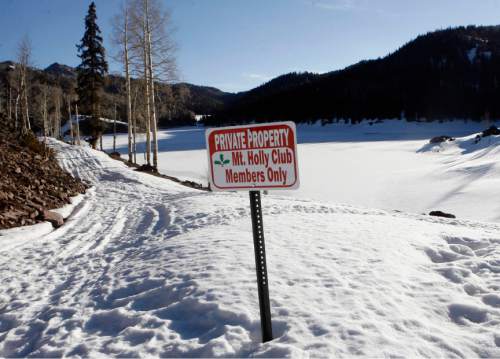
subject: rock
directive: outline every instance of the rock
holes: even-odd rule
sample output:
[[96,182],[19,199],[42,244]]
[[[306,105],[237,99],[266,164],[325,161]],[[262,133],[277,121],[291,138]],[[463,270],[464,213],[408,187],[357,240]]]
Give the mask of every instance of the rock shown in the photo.
[[181,181],[180,183],[188,187],[191,187],[197,189],[201,189],[202,187],[202,185],[193,181],[185,180],[186,181]]
[[53,226],[53,227],[57,228],[63,225],[64,224],[64,220],[62,216],[58,213],[47,210],[43,210],[39,216],[39,219],[50,222]]
[[487,129],[483,131],[482,132],[482,137],[485,137],[493,135],[500,135],[500,128],[499,130],[496,126],[492,126]]
[[137,168],[136,171],[152,173],[158,173],[158,170],[154,167],[150,165],[144,164]]
[[450,136],[443,135],[441,136],[434,137],[428,142],[432,144],[437,143],[441,143],[447,141],[452,141],[456,140],[454,138]]
[[428,214],[431,216],[434,216],[448,218],[456,218],[456,216],[452,214],[447,213],[440,211],[432,211]]

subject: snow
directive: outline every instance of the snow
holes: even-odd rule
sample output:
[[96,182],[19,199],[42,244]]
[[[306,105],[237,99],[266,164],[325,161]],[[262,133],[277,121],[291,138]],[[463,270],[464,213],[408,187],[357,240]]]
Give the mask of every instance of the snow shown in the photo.
[[467,53],[467,56],[470,62],[470,63],[474,63],[475,59],[476,59],[477,51],[477,47],[473,47],[475,48],[471,48]]
[[[455,214],[458,218],[500,222],[500,206],[497,200],[500,194],[500,176],[497,151],[487,149],[463,154],[457,151],[433,152],[421,151],[431,138],[440,135],[462,137],[482,131],[485,124],[474,122],[453,121],[428,123],[399,121],[395,120],[370,125],[368,121],[357,125],[331,124],[326,126],[316,125],[297,125],[300,175],[301,186],[299,190],[282,193],[295,198],[319,200],[365,207],[427,214],[435,209]],[[162,130],[159,142],[159,169],[161,173],[207,185],[207,157],[205,148],[204,129],[200,127]],[[117,138],[117,149],[127,159],[127,137],[125,133]],[[106,137],[104,141],[105,148],[112,150],[112,138]],[[142,163],[145,159],[140,154],[137,159]],[[144,147],[142,142],[138,147],[141,152]],[[482,148],[480,144],[473,148]]]
[[467,57],[470,63],[473,64],[475,61],[478,55],[481,57],[482,57],[487,60],[490,60],[492,55],[492,52],[490,51],[482,51],[478,52],[478,47],[474,47],[467,51]]
[[20,245],[25,241],[29,241],[45,235],[51,232],[53,228],[52,224],[48,222],[42,222],[33,225],[27,226],[18,227],[0,230],[0,252],[10,249],[14,246]]
[[492,52],[490,51],[484,51],[483,53],[482,51],[482,56],[489,60],[490,60],[492,56]]
[[[66,132],[70,131],[70,123],[71,122],[67,121],[61,127],[61,133],[65,134]],[[106,123],[111,124],[115,123],[114,119],[111,119],[100,117],[99,120]],[[81,123],[87,120],[89,116],[83,115],[79,115],[78,117],[79,123]],[[128,126],[128,123],[125,121],[116,120],[116,123],[118,125]],[[76,122],[77,118],[75,114],[71,116],[73,126],[76,126]]]
[[[58,153],[62,167],[95,185],[62,228],[31,241],[23,241],[3,252],[0,264],[0,357],[28,356],[213,357],[354,357],[500,357],[500,226],[496,224],[358,208],[329,202],[270,195],[263,196],[263,204],[274,337],[273,341],[261,344],[248,196],[243,193],[211,193],[194,190],[163,179],[134,171],[104,154],[86,147],[70,146],[51,140]],[[419,154],[424,157],[442,157],[459,149],[443,147],[442,153],[429,149]]]

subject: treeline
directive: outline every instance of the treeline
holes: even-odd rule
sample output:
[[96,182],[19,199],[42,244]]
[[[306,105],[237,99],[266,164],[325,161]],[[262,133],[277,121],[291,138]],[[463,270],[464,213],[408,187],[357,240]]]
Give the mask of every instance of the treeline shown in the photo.
[[[29,116],[31,125],[36,132],[42,131],[43,125],[43,114],[45,97],[47,100],[47,117],[52,129],[60,121],[64,124],[67,119],[67,101],[73,103],[73,111],[76,100],[76,72],[74,68],[56,63],[43,70],[28,67],[27,74],[27,94],[30,106]],[[160,127],[169,127],[194,124],[196,115],[209,115],[222,108],[234,95],[214,88],[183,83],[165,84],[157,81],[156,92]],[[14,121],[17,100],[17,111],[20,118],[22,103],[16,98],[20,95],[19,66],[17,61],[6,61],[0,63],[0,112],[8,117],[9,107]],[[112,119],[114,115],[114,108],[116,103],[119,120],[126,121],[125,79],[119,75],[112,74],[106,76],[103,90],[101,108],[103,117]],[[140,107],[140,98],[141,85],[138,79],[132,78],[131,83],[136,107]],[[108,127],[105,131],[110,131],[112,127]],[[49,130],[50,135],[55,131]]]
[[204,121],[209,125],[286,120],[302,122],[320,119],[330,120],[344,118],[356,122],[364,118],[400,118],[402,114],[409,119],[421,119],[460,118],[480,119],[484,117],[500,118],[500,26],[480,27],[470,26],[441,30],[420,36],[386,57],[358,63],[345,69],[324,74],[292,73],[278,77],[259,87],[239,95],[226,107]]

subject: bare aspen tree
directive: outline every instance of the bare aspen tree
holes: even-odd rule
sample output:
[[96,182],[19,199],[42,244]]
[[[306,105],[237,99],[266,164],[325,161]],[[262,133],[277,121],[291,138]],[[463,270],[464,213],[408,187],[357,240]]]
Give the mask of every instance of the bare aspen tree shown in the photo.
[[130,16],[129,11],[130,3],[124,3],[118,15],[113,19],[113,41],[118,48],[118,60],[122,62],[124,67],[126,86],[126,99],[128,131],[128,159],[131,163],[133,159],[133,132],[135,129],[133,126],[132,114],[131,93],[130,64],[130,57],[129,53],[130,41]]
[[157,169],[158,161],[157,120],[155,98],[155,81],[168,81],[174,78],[176,72],[174,52],[175,52],[175,46],[170,36],[168,29],[171,22],[169,12],[163,9],[161,3],[157,0],[131,0],[132,17],[131,15],[132,41],[133,45],[131,48],[134,53],[142,57],[142,69],[141,74],[145,83],[146,109],[146,141],[147,161],[150,165],[150,158],[151,142],[150,135],[148,130],[151,130],[153,135],[152,147],[153,153],[153,166]]
[[18,51],[17,58],[19,65],[19,72],[18,70],[19,78],[19,83],[20,97],[22,113],[21,113],[23,120],[22,130],[25,132],[31,129],[29,118],[28,93],[28,66],[30,65],[31,57],[31,43],[28,37],[24,36],[20,42],[18,46]]
[[[151,115],[150,90],[150,85],[149,66],[147,48],[147,40],[146,15],[144,12],[144,7],[142,7],[142,15],[140,11],[137,18],[138,19],[142,19],[140,23],[142,30],[142,39],[138,44],[142,50],[143,64],[143,70],[145,87],[146,99],[146,161],[149,166],[151,166]],[[144,3],[144,0],[141,1]]]
[[[151,167],[151,131],[150,114],[151,112],[149,90],[148,62],[145,39],[146,29],[142,0],[130,0],[126,3],[129,9],[130,19],[129,30],[130,28],[130,63],[137,77],[140,78],[144,86],[144,106],[140,106],[144,109],[146,144],[144,153],[146,164]],[[135,111],[135,116],[137,116],[139,112]]]
[[[152,0],[143,0],[145,4],[146,19],[148,60],[150,81],[150,91],[152,111],[151,116],[153,136],[153,165],[157,169],[158,161],[157,117],[156,113],[155,88],[154,84],[155,80],[170,81],[175,75],[176,68],[174,55],[175,46],[168,33],[167,28],[171,22],[169,12],[163,11],[159,2]],[[156,75],[154,69],[158,69]]]
[[158,149],[157,128],[156,109],[155,102],[154,81],[151,44],[151,28],[149,12],[149,0],[143,0],[144,8],[146,28],[145,40],[147,55],[147,60],[148,68],[147,75],[149,75],[148,83],[150,87],[149,93],[150,97],[150,101],[151,111],[150,116],[151,128],[153,136],[152,142],[153,160],[153,167],[157,169],[158,167]]

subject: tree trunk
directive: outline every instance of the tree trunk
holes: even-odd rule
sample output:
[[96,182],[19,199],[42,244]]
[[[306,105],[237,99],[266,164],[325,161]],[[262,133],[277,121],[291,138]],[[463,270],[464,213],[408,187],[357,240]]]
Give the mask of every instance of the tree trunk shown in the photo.
[[114,111],[113,129],[113,152],[116,152],[116,111],[116,104],[115,102]]
[[146,21],[147,20],[143,19],[143,33],[144,39],[143,44],[143,53],[144,71],[144,75],[146,95],[146,148],[145,152],[147,165],[151,167],[151,160],[150,156],[151,148],[151,137],[150,139],[151,131],[151,118],[150,101],[149,88],[150,90],[149,81],[149,73],[148,75],[149,68],[148,59],[147,42],[147,38]]
[[137,146],[136,142],[137,134],[137,88],[136,86],[134,93],[134,97],[132,109],[133,132],[133,163],[137,165]]
[[60,94],[56,92],[55,97],[55,103],[54,124],[54,137],[58,139],[61,139],[61,113],[60,109],[61,103]]
[[158,169],[158,151],[157,128],[156,111],[154,91],[154,76],[152,60],[151,41],[151,33],[149,21],[149,7],[148,0],[145,0],[146,24],[146,32],[147,36],[145,37],[149,71],[149,82],[150,88],[149,93],[151,100],[150,99],[151,109],[151,127],[153,135],[153,142],[152,146],[153,154],[153,166]]
[[24,64],[20,64],[20,92],[21,110],[21,114],[23,122],[22,132],[26,132],[31,129],[29,118],[28,102],[27,91],[27,83],[26,74],[27,70]]
[[[127,117],[128,129],[128,161],[132,163],[132,155],[133,149],[132,138],[132,134],[135,129],[135,125],[133,129],[132,123],[131,92],[131,85],[129,69],[128,41],[128,12],[127,7],[125,7],[124,26],[124,60],[125,64],[126,86]],[[135,137],[134,140],[135,143]]]
[[16,97],[15,106],[15,129],[18,130],[19,128],[19,120],[18,116],[19,104],[19,100],[20,96],[19,93]]
[[24,71],[24,87],[25,85],[24,92],[25,116],[26,126],[28,130],[31,130],[31,127],[29,117],[28,97],[27,93],[28,91],[27,81],[26,76],[26,68]]
[[69,98],[69,96],[67,100],[68,104],[68,114],[69,118],[68,120],[70,131],[71,143],[73,146],[75,142],[74,139],[73,127],[71,113],[71,102]]
[[137,130],[136,132],[137,126],[136,128],[137,122],[135,117],[134,115],[133,124],[133,163],[136,164],[137,164],[137,153],[136,140]]
[[45,85],[45,87],[43,90],[43,96],[42,111],[44,136],[45,138],[48,137],[49,133],[48,115],[47,100],[47,88]]
[[9,95],[8,112],[8,119],[10,123],[12,120],[12,89],[10,85],[9,86]]
[[79,120],[78,107],[78,105],[75,105],[76,124],[76,128],[77,144],[79,146],[81,145],[80,140]]

